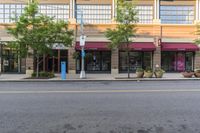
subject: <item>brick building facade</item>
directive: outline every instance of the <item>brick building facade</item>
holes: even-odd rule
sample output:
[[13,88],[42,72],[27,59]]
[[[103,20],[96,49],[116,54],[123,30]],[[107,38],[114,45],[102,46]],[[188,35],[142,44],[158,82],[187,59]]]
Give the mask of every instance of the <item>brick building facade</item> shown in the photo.
[[[139,0],[135,2],[138,10],[138,15],[139,21],[137,25],[137,37],[132,39],[135,41],[131,44],[131,56],[130,60],[131,64],[131,71],[134,72],[137,67],[144,67],[142,68],[150,67],[154,68],[157,64],[164,69],[169,72],[176,72],[188,70],[192,70],[200,66],[200,54],[198,50],[199,48],[194,44],[194,40],[198,37],[195,35],[196,25],[199,21],[200,17],[200,0],[175,0],[171,1],[161,0]],[[114,20],[115,14],[116,0],[69,0],[39,0],[39,8],[40,12],[46,14],[46,15],[55,17],[55,19],[62,19],[70,22],[70,28],[75,31],[75,39],[73,43],[73,47],[67,48],[62,46],[62,44],[56,44],[53,50],[53,55],[41,57],[44,61],[40,66],[40,70],[60,72],[60,61],[67,61],[67,69],[68,73],[78,73],[81,69],[81,58],[73,59],[73,54],[75,51],[80,52],[79,40],[80,34],[80,21],[81,11],[83,12],[84,28],[84,33],[87,37],[85,50],[88,55],[85,66],[86,72],[99,73],[107,73],[116,74],[126,72],[127,68],[126,56],[123,50],[117,49],[111,50],[107,48],[108,40],[104,34],[107,28],[115,28],[116,24]],[[8,35],[5,30],[5,26],[9,25],[13,25],[13,21],[9,18],[14,14],[19,16],[23,11],[23,9],[26,4],[25,0],[0,0],[0,27],[1,55],[0,61],[1,63],[0,71],[4,72],[15,72],[30,73],[34,68],[33,57],[29,56],[25,59],[20,59],[15,56],[16,51],[6,46],[6,42],[13,41],[13,38]]]

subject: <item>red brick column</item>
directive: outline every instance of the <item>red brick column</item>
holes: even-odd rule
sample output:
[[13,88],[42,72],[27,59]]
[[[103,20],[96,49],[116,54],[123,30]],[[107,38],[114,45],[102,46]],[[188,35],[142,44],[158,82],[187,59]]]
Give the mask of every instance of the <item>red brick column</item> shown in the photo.
[[159,39],[161,38],[156,37],[154,40],[154,44],[156,47],[156,49],[153,54],[153,69],[155,69],[155,66],[158,65],[159,65],[160,68],[161,66],[161,48],[160,44],[161,46]]
[[119,53],[118,49],[113,49],[111,53],[111,74],[113,74],[114,75],[119,73]]
[[194,68],[197,69],[198,68],[199,70],[200,66],[200,51],[198,51],[195,53],[194,62]]
[[71,74],[75,74],[76,72],[76,61],[77,60],[73,59],[73,54],[75,51],[74,47],[72,47],[68,49],[68,73]]
[[34,69],[34,61],[33,56],[28,56],[26,59],[26,73],[27,75],[31,75],[33,73]]

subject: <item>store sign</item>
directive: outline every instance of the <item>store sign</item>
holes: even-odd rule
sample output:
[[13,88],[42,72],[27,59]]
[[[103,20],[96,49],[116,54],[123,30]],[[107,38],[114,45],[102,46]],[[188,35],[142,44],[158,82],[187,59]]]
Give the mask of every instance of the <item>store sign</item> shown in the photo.
[[183,48],[179,48],[181,49],[178,49],[178,51],[185,51],[187,50]]
[[55,43],[53,46],[53,49],[67,49],[64,45],[59,43]]

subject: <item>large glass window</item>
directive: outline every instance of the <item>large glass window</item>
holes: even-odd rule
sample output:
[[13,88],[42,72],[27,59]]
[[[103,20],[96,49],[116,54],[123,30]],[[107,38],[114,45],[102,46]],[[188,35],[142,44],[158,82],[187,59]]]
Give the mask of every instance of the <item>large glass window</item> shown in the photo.
[[1,65],[4,66],[0,69],[2,69],[2,72],[18,72],[18,67],[19,69],[20,65],[19,59],[17,55],[18,55],[16,50],[12,49],[9,48],[5,46],[3,49],[2,54],[2,60]]
[[194,65],[193,61],[194,63],[194,53],[192,52],[162,52],[161,56],[162,60],[161,59],[162,68],[166,71],[171,71],[169,72],[177,71],[181,72],[182,71],[189,70],[193,70]]
[[139,23],[148,24],[148,23],[152,23],[153,21],[153,6],[149,5],[139,5],[141,6],[136,6],[137,12],[138,10],[138,15],[137,16],[139,20]]
[[76,5],[76,17],[78,22],[80,23],[81,21],[81,10],[83,13],[83,22],[86,23],[92,23],[96,24],[103,23],[111,23],[112,14],[111,5]]
[[[85,62],[85,70],[89,72],[110,72],[111,70],[111,52],[109,51],[86,51]],[[79,71],[81,70],[81,58],[80,56],[77,60],[76,68],[78,72]]]
[[[130,51],[130,71],[134,71],[132,72],[137,71],[135,70],[139,67],[141,67],[145,69],[148,67],[151,67],[152,65],[151,66],[152,62],[152,52],[136,52],[132,51],[131,53]],[[127,53],[123,51],[120,51],[119,64],[119,70],[122,72],[127,71],[128,68]]]
[[[55,20],[57,20],[61,19],[67,21],[67,20],[69,17],[69,5],[65,4],[47,4],[43,4],[39,5],[39,12],[51,17],[54,17]],[[0,4],[0,23],[10,23],[14,22],[13,18],[19,18],[20,15],[24,12],[25,4]]]
[[39,5],[39,11],[44,14],[51,17],[54,17],[55,20],[59,20],[61,19],[67,21],[69,17],[69,5],[61,4],[63,5],[51,4],[52,5],[48,4],[42,4],[44,5]]
[[168,24],[192,24],[194,20],[194,6],[166,6],[162,5],[161,7],[160,5],[160,15],[161,23]]

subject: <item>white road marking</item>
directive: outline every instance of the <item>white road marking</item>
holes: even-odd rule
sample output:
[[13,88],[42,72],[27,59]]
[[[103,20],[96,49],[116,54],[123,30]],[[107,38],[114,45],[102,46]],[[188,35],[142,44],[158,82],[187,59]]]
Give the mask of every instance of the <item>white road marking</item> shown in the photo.
[[43,94],[60,93],[157,93],[155,92],[160,93],[169,93],[186,92],[200,92],[200,89],[181,89],[175,90],[169,89],[171,90],[72,90],[56,91],[44,91],[40,90],[36,91],[0,91],[0,94]]

